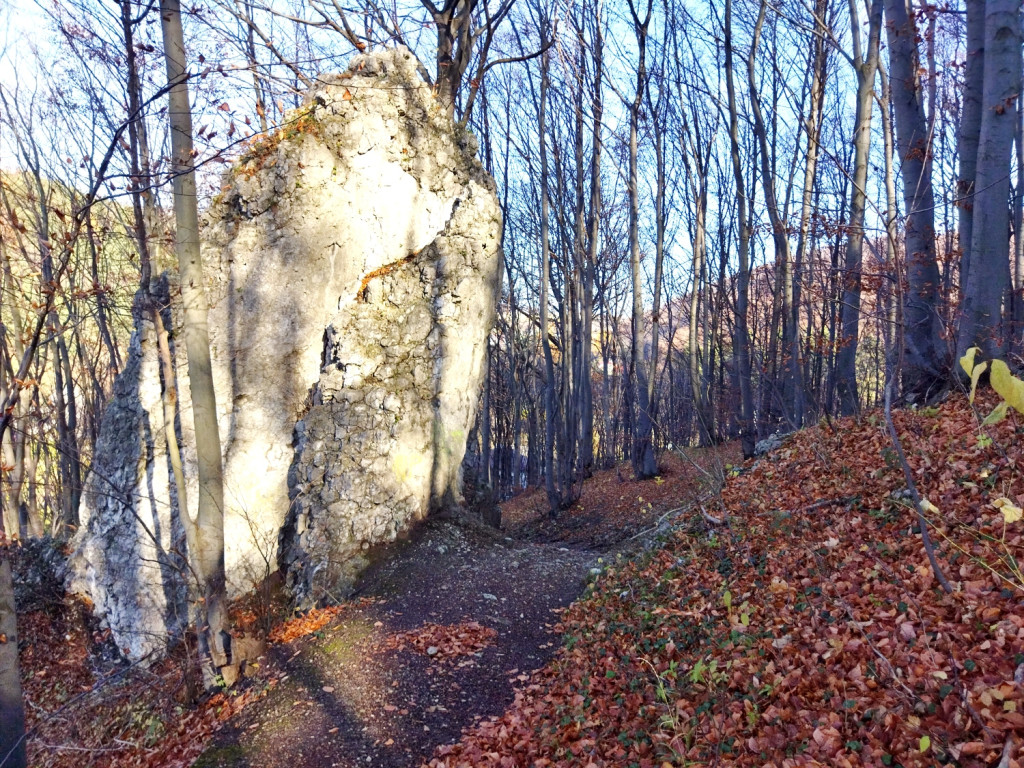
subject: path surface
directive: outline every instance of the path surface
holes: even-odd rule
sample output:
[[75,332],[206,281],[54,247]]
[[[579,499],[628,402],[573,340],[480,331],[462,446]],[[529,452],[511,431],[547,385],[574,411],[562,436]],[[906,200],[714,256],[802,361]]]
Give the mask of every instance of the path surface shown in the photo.
[[[487,529],[432,520],[412,540],[397,547],[397,552],[368,570],[358,594],[375,602],[348,609],[322,632],[290,644],[272,646],[265,661],[282,680],[264,699],[248,707],[222,731],[196,765],[202,768],[348,768],[356,766],[408,767],[422,765],[437,745],[452,743],[474,720],[502,713],[511,702],[518,677],[548,662],[559,642],[552,630],[558,611],[579,596],[598,554],[584,549],[510,539]],[[430,657],[411,649],[387,650],[387,637],[428,624],[457,624],[470,619],[497,631],[496,640],[476,656]]]

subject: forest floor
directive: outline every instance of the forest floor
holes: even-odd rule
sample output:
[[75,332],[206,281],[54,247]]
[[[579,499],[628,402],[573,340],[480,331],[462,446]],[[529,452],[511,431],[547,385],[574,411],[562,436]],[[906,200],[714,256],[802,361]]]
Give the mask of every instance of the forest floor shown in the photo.
[[705,766],[883,768],[1022,768],[1024,756],[1024,417],[1012,410],[1002,422],[984,423],[998,399],[987,389],[973,405],[956,392],[937,406],[895,412],[894,423],[949,592],[942,590],[927,554],[900,457],[880,412],[822,423],[792,435],[766,457],[739,463],[733,445],[695,458],[663,457],[664,474],[644,482],[629,481],[623,468],[600,473],[586,483],[580,503],[550,522],[542,492],[523,494],[502,506],[504,531],[434,520],[367,575],[358,599],[277,625],[270,650],[254,676],[194,709],[140,707],[143,683],[171,703],[174,675],[152,671],[112,684],[88,717],[67,706],[48,716],[58,682],[67,697],[86,645],[73,635],[57,636],[26,648],[26,691],[40,729],[33,732],[32,753],[39,766],[187,766],[220,767],[425,766],[432,768],[693,768]]
[[[179,658],[152,670],[124,670],[102,659],[98,632],[91,637],[79,606],[32,614],[24,623],[34,640],[22,659],[30,710],[32,764],[38,766],[120,766],[230,768],[315,768],[365,766],[418,766],[427,762],[438,746],[458,741],[463,731],[488,718],[501,716],[513,701],[516,688],[551,661],[561,643],[555,629],[560,616],[607,562],[639,552],[680,508],[706,496],[724,474],[727,461],[739,461],[736,446],[661,458],[662,475],[647,481],[633,481],[625,467],[597,473],[585,485],[580,502],[551,520],[543,490],[530,490],[503,504],[501,532],[467,519],[432,519],[380,556],[364,575],[353,599],[274,625],[267,651],[252,676],[194,709],[183,705]],[[241,623],[253,626],[268,611],[249,602],[236,613]]]

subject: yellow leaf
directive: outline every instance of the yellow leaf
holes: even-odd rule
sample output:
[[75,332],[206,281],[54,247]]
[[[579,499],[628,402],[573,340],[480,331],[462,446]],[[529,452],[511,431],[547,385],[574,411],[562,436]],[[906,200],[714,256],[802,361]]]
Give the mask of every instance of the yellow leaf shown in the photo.
[[990,379],[992,386],[996,391],[1009,405],[1019,412],[1024,413],[1024,382],[1011,374],[1009,369],[1005,362],[996,359],[992,364]]
[[982,422],[982,426],[997,424],[1004,420],[1006,416],[1008,407],[1008,403],[1004,400],[999,403]]
[[938,514],[940,510],[926,498],[922,498],[920,504],[922,512],[926,512],[934,514]]
[[927,751],[930,747],[930,737],[927,735],[923,735],[919,741],[919,751],[923,753]]
[[1002,513],[1006,524],[1011,524],[1020,520],[1024,517],[1024,510],[1016,506],[1008,498],[1001,497],[992,502],[992,506],[998,508]]
[[972,404],[975,398],[976,390],[979,379],[988,367],[988,362],[982,362],[981,364],[974,367],[971,374],[971,387],[969,395],[969,400]]
[[967,350],[963,357],[960,358],[959,363],[968,376],[972,375],[974,367],[974,360],[979,348],[975,346]]

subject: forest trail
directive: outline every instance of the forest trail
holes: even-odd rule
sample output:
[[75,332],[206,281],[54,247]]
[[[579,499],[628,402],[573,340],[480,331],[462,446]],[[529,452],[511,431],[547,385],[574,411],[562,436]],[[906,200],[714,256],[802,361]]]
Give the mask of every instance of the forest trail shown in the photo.
[[[481,527],[441,520],[428,522],[392,556],[373,565],[359,586],[358,597],[327,627],[292,643],[270,646],[267,672],[280,680],[272,692],[228,724],[196,765],[264,768],[378,766],[410,766],[426,762],[436,745],[458,740],[462,729],[481,718],[501,714],[511,702],[516,677],[546,664],[558,644],[551,631],[559,612],[583,591],[588,570],[598,557],[595,551],[510,539]],[[451,630],[436,630],[416,648],[409,646],[415,635],[438,625]]]
[[547,515],[543,490],[529,491],[503,505],[503,532],[463,521],[431,520],[375,563],[364,576],[355,596],[328,625],[295,641],[271,645],[259,677],[278,681],[271,691],[227,723],[195,764],[199,768],[317,768],[367,766],[404,767],[426,764],[437,746],[458,741],[464,729],[489,717],[501,716],[513,701],[514,689],[551,659],[561,642],[553,630],[561,612],[584,591],[592,568],[622,552],[635,551],[665,512],[694,495],[699,485],[696,468],[676,456],[664,458],[665,475],[642,483],[626,479],[626,471],[608,470],[589,480],[582,501],[553,521]]
[[[88,618],[88,607],[62,593],[57,585],[39,587],[46,600],[21,617],[23,633],[33,641],[21,653],[24,691],[29,704],[30,765],[40,768],[80,768],[83,763],[98,768],[184,768],[194,764],[207,768],[318,768],[322,766],[421,766],[441,747],[458,742],[465,732],[509,712],[517,692],[540,669],[546,669],[563,642],[556,625],[593,580],[593,572],[644,548],[682,508],[690,507],[738,456],[738,445],[697,452],[692,461],[674,453],[662,455],[662,476],[635,482],[625,467],[598,472],[585,482],[580,501],[551,520],[543,489],[529,490],[502,504],[503,530],[496,531],[472,520],[430,519],[406,540],[374,560],[353,599],[270,625],[270,646],[253,673],[236,686],[197,703],[189,701],[182,671],[189,663],[187,647],[150,667],[123,665],[107,634]],[[265,624],[279,610],[254,598],[236,607],[237,631]]]

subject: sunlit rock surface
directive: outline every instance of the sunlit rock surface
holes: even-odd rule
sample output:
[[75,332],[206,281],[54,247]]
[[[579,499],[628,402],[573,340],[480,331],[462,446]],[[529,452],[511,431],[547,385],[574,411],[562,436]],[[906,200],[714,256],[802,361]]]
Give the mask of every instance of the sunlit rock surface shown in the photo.
[[[460,501],[460,465],[475,412],[499,279],[501,218],[493,182],[476,159],[475,138],[452,125],[417,72],[415,57],[401,48],[357,57],[344,75],[324,77],[278,133],[247,148],[204,218],[204,241],[214,371],[225,463],[226,561],[231,592],[244,591],[280,564],[297,599],[303,602],[346,587],[358,571],[369,547],[390,540],[433,509]],[[78,545],[79,586],[88,592],[116,634],[132,635],[132,614],[168,613],[157,599],[165,574],[140,547],[138,534],[113,543],[108,532],[141,516],[167,530],[178,504],[167,488],[166,452],[158,446],[140,451],[133,472],[135,498],[145,498],[144,478],[156,474],[163,504],[103,502],[98,481],[91,478]],[[152,416],[153,386],[159,402],[159,377],[121,386],[103,429],[135,436]],[[194,450],[187,378],[179,350],[180,424],[191,507],[195,496]],[[131,441],[121,437],[103,449],[119,454]],[[117,580],[112,571],[135,569],[133,579]],[[137,656],[147,643],[124,643]]]

